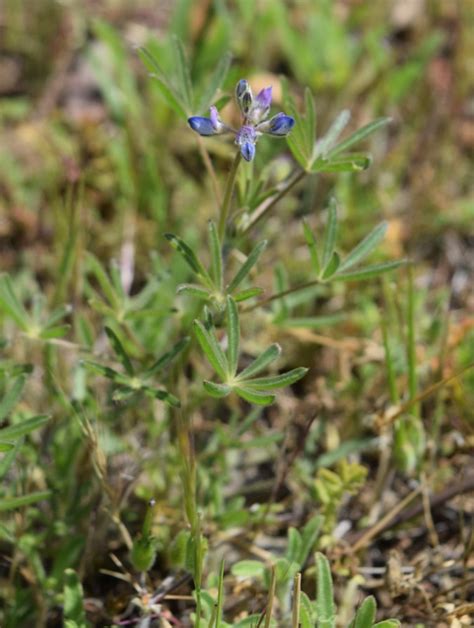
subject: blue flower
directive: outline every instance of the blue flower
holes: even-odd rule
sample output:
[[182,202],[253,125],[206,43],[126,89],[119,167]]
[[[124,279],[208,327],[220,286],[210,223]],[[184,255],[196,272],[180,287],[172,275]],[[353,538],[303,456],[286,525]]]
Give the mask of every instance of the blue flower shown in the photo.
[[191,128],[202,136],[209,136],[227,133],[232,133],[235,137],[235,143],[239,146],[243,158],[247,161],[252,161],[255,155],[257,141],[262,134],[267,134],[277,137],[286,137],[295,124],[294,118],[281,112],[267,120],[272,100],[272,86],[262,89],[254,99],[250,85],[243,79],[237,83],[235,94],[242,116],[242,126],[236,130],[222,122],[216,107],[211,107],[209,117],[195,116],[189,118],[188,122]]

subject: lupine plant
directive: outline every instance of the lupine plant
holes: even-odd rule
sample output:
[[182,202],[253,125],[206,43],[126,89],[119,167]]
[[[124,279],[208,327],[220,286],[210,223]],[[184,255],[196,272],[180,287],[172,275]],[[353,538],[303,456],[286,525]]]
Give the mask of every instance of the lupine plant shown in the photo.
[[[304,377],[308,369],[303,365],[286,372],[268,372],[269,368],[281,354],[281,347],[273,343],[246,366],[241,367],[240,340],[246,333],[244,314],[321,283],[368,279],[397,268],[401,261],[358,267],[384,237],[386,224],[379,225],[343,259],[336,249],[338,219],[335,199],[331,200],[325,236],[320,240],[304,222],[303,230],[315,278],[308,284],[290,287],[265,298],[249,277],[258,274],[258,265],[267,248],[267,241],[254,241],[251,235],[254,227],[278,208],[278,201],[305,176],[320,172],[358,171],[369,167],[370,157],[363,153],[349,153],[348,149],[388,122],[384,118],[369,124],[340,142],[339,137],[350,118],[348,112],[342,112],[323,138],[315,138],[315,115],[313,98],[308,89],[305,93],[306,113],[302,116],[285,86],[285,100],[292,115],[281,112],[271,115],[272,86],[265,87],[254,97],[248,81],[241,79],[234,90],[242,124],[237,129],[223,121],[215,105],[211,105],[209,116],[192,115],[187,118],[190,128],[204,138],[231,135],[236,146],[216,221],[209,219],[208,242],[201,253],[179,236],[168,232],[165,237],[183,259],[193,282],[177,285],[177,294],[196,301],[198,315],[192,325],[192,333],[218,380],[202,379],[203,391],[216,402],[234,393],[248,404],[259,406],[275,403],[275,390],[293,384]],[[175,396],[180,399],[181,408],[175,409],[181,456],[184,503],[190,529],[179,543],[183,546],[183,565],[192,572],[196,605],[194,620],[196,626],[228,626],[222,617],[224,563],[220,571],[217,601],[203,589],[204,563],[207,543],[203,535],[203,514],[199,506],[198,463],[192,443],[191,401],[182,376],[175,379],[176,389],[166,400],[174,405]],[[288,557],[277,561],[267,576],[269,602],[262,616],[250,617],[233,626],[272,625],[272,598],[276,593],[281,603],[282,621],[295,626],[333,626],[335,614],[332,604],[327,562],[318,556],[318,601],[313,610],[308,598],[297,595],[292,608],[287,602],[294,576],[304,569],[305,563],[316,541],[322,521],[317,517],[300,536],[297,530],[292,531]],[[242,156],[245,162],[255,161],[257,141],[265,134],[288,139],[288,145],[299,165],[287,180],[274,189],[263,181],[259,183],[260,201],[250,206],[245,216],[235,208],[234,192]],[[159,85],[169,100],[171,92],[183,111],[193,100],[191,82],[181,53],[182,88],[171,88],[160,72]],[[375,608],[373,598],[367,598],[351,625],[365,627],[374,626]],[[132,375],[131,366],[115,335],[108,329],[108,334],[127,372],[127,378]],[[254,563],[244,561],[233,568],[233,573],[250,576],[255,573]],[[238,269],[230,272],[234,251],[242,260]],[[189,348],[184,350],[184,360],[189,357]],[[153,69],[159,68],[156,61],[151,59]],[[102,372],[113,379],[118,375]],[[380,625],[395,626],[395,622]],[[249,300],[251,305],[240,305]]]
[[[340,140],[350,116],[347,110],[340,114],[324,135],[317,137],[314,99],[309,89],[304,92],[304,114],[282,79],[284,111],[272,114],[272,86],[264,87],[255,97],[248,80],[239,79],[234,92],[241,123],[235,127],[221,118],[217,104],[230,59],[223,59],[200,99],[195,97],[182,43],[174,40],[178,80],[170,83],[150,51],[140,51],[152,71],[160,93],[195,133],[206,168],[214,180],[218,212],[208,220],[208,238],[198,250],[178,234],[166,233],[165,238],[184,262],[183,280],[173,286],[178,305],[185,300],[187,315],[177,317],[168,332],[175,340],[153,357],[137,336],[137,321],[142,321],[152,338],[157,319],[176,311],[161,276],[131,296],[115,263],[108,272],[93,254],[84,255],[84,291],[90,308],[104,319],[103,330],[114,356],[109,364],[96,354],[87,315],[79,319],[77,333],[80,343],[73,396],[69,400],[53,379],[49,382],[73,417],[78,430],[75,439],[85,438],[97,479],[103,490],[104,508],[129,550],[128,562],[136,576],[129,575],[117,557],[113,558],[122,571],[117,576],[133,584],[136,594],[131,603],[145,625],[161,612],[165,592],[150,592],[147,577],[159,552],[169,543],[172,563],[192,576],[192,616],[195,627],[222,628],[226,626],[335,626],[335,615],[330,572],[326,559],[318,553],[315,558],[318,593],[316,603],[301,591],[301,573],[315,573],[311,559],[318,544],[319,530],[334,523],[333,515],[347,486],[341,485],[331,503],[319,500],[331,515],[325,524],[321,517],[310,518],[301,531],[291,528],[285,555],[275,554],[269,564],[241,561],[232,567],[223,560],[217,573],[205,559],[213,543],[207,532],[213,516],[208,503],[202,500],[199,440],[193,426],[193,411],[199,404],[212,404],[216,432],[221,429],[219,416],[231,410],[234,423],[243,417],[243,427],[235,430],[234,449],[245,446],[238,438],[264,407],[278,402],[278,390],[295,385],[303,386],[309,369],[304,363],[287,371],[280,343],[272,343],[261,351],[246,350],[254,326],[247,323],[252,316],[272,317],[280,327],[296,323],[291,311],[296,297],[299,304],[313,298],[312,288],[336,283],[371,279],[395,269],[404,261],[393,261],[359,266],[383,239],[387,224],[376,226],[354,249],[343,257],[336,246],[339,220],[336,199],[330,199],[324,233],[315,233],[304,220],[301,231],[311,275],[305,283],[288,285],[280,268],[276,268],[276,291],[266,295],[258,284],[260,268],[271,258],[271,244],[258,236],[257,224],[261,229],[268,218],[278,216],[279,202],[305,178],[328,172],[359,172],[371,165],[369,154],[349,151],[389,121],[382,117]],[[176,445],[177,456],[172,462],[179,467],[186,526],[172,538],[160,538],[153,530],[154,502],[150,501],[140,532],[133,539],[121,517],[122,495],[109,479],[102,449],[105,441],[89,417],[98,409],[86,394],[91,375],[103,378],[110,384],[110,400],[120,410],[126,407],[148,408],[157,401],[170,422],[170,438]],[[69,329],[63,322],[71,309],[57,304],[50,313],[34,298],[29,312],[8,276],[0,277],[0,304],[4,313],[28,338],[44,344],[45,363],[54,371],[54,346]],[[237,578],[261,578],[268,590],[268,600],[261,612],[230,624],[224,618],[224,576],[229,567]],[[83,610],[83,592],[76,571],[52,565],[55,575],[48,583],[63,604],[65,624],[71,628],[87,625]],[[255,146],[265,136],[288,140],[279,146],[295,158],[290,174],[276,183],[265,178]],[[41,415],[26,417],[20,424],[0,430],[0,448],[6,453],[0,476],[10,468],[23,437],[47,422],[49,417]],[[209,138],[221,140],[230,165],[222,193],[206,144]],[[239,499],[230,511],[232,523],[245,520],[257,532],[271,514],[271,506],[248,513]],[[375,601],[367,597],[350,625],[358,628],[396,626],[395,620],[375,624]],[[26,366],[6,393],[0,409],[0,418],[5,416],[19,399],[29,371]],[[0,500],[0,508],[6,511],[50,497],[49,490],[13,496]],[[216,519],[230,516],[222,511],[223,498],[216,492],[213,507]],[[199,111],[210,106],[210,116],[194,115],[193,107],[199,100]],[[318,479],[318,491],[324,493],[323,481],[333,478],[327,473]],[[39,548],[28,548],[33,561],[39,562]],[[66,248],[64,272],[71,272],[67,262],[71,251]],[[352,482],[347,491],[357,490]]]

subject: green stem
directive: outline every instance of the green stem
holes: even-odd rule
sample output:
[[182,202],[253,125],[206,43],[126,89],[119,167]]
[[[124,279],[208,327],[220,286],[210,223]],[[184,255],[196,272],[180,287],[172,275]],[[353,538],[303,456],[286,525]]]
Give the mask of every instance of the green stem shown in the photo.
[[215,198],[218,205],[220,205],[221,201],[221,197],[218,180],[211,160],[208,152],[205,146],[201,136],[197,136],[198,141],[198,145],[201,157],[210,177],[212,185]]
[[264,299],[259,301],[251,306],[243,310],[242,313],[246,313],[254,310],[262,306],[274,301],[285,297],[296,292],[310,288],[324,283],[319,279],[315,279],[317,280],[312,280],[303,284],[289,288],[288,289],[278,293],[276,293]]
[[[415,297],[413,271],[410,266],[408,269],[408,288],[407,311],[407,346],[408,368],[408,379],[409,399],[412,400],[416,398],[417,392],[416,353],[415,311]],[[419,404],[414,404],[413,413],[419,415]]]
[[251,221],[242,232],[241,236],[246,234],[271,211],[274,206],[300,181],[302,180],[307,173],[307,172],[303,170],[296,173],[280,191],[270,200],[268,204],[264,205],[258,210],[255,212]]
[[235,156],[228,177],[225,190],[224,197],[220,210],[218,232],[219,238],[222,244],[224,239],[226,224],[228,216],[235,184],[237,172],[241,159],[241,154],[239,150]]

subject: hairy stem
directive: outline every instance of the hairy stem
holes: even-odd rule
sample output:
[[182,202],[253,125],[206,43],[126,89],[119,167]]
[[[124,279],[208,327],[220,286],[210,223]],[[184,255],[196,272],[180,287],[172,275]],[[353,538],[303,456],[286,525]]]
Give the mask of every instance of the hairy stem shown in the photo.
[[218,233],[221,243],[223,242],[225,234],[225,230],[233,193],[237,173],[241,158],[241,154],[239,150],[235,156],[228,177],[225,190],[223,202],[222,202],[220,211],[219,220]]

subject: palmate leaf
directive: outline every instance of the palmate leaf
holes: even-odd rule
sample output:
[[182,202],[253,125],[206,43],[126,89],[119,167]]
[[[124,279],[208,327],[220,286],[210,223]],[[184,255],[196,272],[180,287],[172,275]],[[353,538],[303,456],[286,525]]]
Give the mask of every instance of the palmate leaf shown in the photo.
[[227,333],[228,347],[226,355],[217,340],[213,328],[208,329],[201,321],[195,320],[194,326],[197,339],[209,362],[223,383],[218,384],[208,381],[203,382],[204,388],[209,395],[215,398],[221,398],[227,396],[232,390],[246,401],[259,405],[267,405],[275,401],[275,396],[266,392],[291,385],[306,374],[307,368],[300,367],[279,375],[256,378],[251,377],[258,373],[278,357],[281,351],[280,347],[276,344],[270,346],[251,364],[238,375],[237,371],[239,356],[240,327],[237,305],[232,297],[228,296],[226,301],[227,307]]
[[303,223],[304,236],[309,249],[312,265],[318,279],[322,281],[336,280],[343,281],[353,281],[369,279],[391,271],[406,263],[406,259],[379,263],[352,270],[353,266],[357,265],[373,252],[377,246],[383,239],[386,233],[388,225],[385,221],[377,225],[342,261],[335,248],[338,226],[337,208],[335,199],[331,199],[328,211],[328,216],[322,249],[322,259],[320,260],[319,253],[316,246],[316,240],[307,223]]

